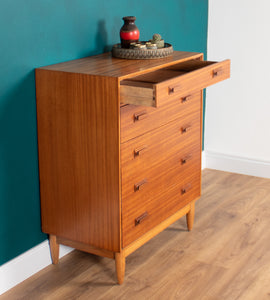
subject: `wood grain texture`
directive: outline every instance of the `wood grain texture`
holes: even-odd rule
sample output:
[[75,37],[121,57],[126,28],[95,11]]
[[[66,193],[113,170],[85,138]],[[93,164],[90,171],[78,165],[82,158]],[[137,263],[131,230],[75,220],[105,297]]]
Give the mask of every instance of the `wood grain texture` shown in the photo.
[[[39,159],[41,206],[42,214],[42,227],[44,232],[111,251],[120,251],[120,212],[119,171],[119,121],[118,82],[117,78],[97,77],[83,74],[49,71],[45,69],[37,69],[36,74]],[[110,89],[110,94],[106,93]]]
[[[127,161],[123,167],[122,172],[123,176],[122,185],[122,194],[123,200],[137,194],[139,198],[143,196],[133,188],[135,185],[143,181],[143,179],[147,179],[145,182],[145,189],[153,189],[148,185],[156,184],[157,186],[162,183],[162,187],[159,189],[164,189],[169,188],[170,184],[176,184],[182,181],[186,177],[192,175],[192,171],[197,169],[200,170],[200,150],[198,144],[192,143],[192,138],[196,135],[190,135],[190,139],[182,139],[181,141],[186,143],[182,145],[177,144],[177,140],[173,140],[176,145],[169,151],[165,152],[167,146],[160,147],[160,153],[158,148],[162,143],[157,144],[155,151],[151,152],[153,143],[152,145],[149,141],[147,150],[140,157]],[[133,145],[129,145],[127,150],[131,150]],[[135,145],[137,144],[141,145],[139,140]],[[141,144],[146,145],[146,142]],[[198,132],[200,130],[196,128]]]
[[[157,226],[152,229],[148,231],[133,242],[131,243],[123,249],[123,252],[126,257],[135,251],[140,247],[150,240],[176,221],[177,220],[178,220],[185,215],[189,213],[191,209],[191,205],[189,204],[188,204],[166,219],[158,224]],[[194,199],[194,204],[196,200],[198,200],[199,199]]]
[[[168,102],[171,97],[179,96],[180,97],[193,92],[198,91],[218,82],[226,79],[230,77],[230,60],[226,60],[218,63],[196,60],[183,62],[161,70],[150,71],[149,73],[133,77],[128,80],[121,83],[120,90],[120,101],[123,103],[127,103],[139,105],[160,107]],[[145,84],[152,84],[152,89],[153,93],[151,93],[151,87],[144,88]]]
[[[192,106],[192,108],[187,116],[176,120],[121,145],[122,185],[122,213],[123,247],[125,247],[147,231],[186,205],[187,203],[200,195],[201,149],[200,138],[201,140],[201,131],[200,127],[201,121],[201,112],[200,101],[198,101],[196,106]],[[147,212],[148,216],[143,220],[142,224],[136,225],[135,219]],[[134,150],[138,149],[146,147],[145,151],[140,156],[134,156]],[[186,126],[190,126],[191,130],[183,134],[180,130]],[[141,181],[144,182],[142,189],[134,190],[134,186],[139,185]],[[182,192],[188,185],[192,188],[184,194]],[[183,165],[182,161],[183,159],[187,159]]]
[[[138,192],[133,197],[131,196],[127,199],[123,199],[123,211],[122,228],[123,232],[122,239],[124,248],[151,229],[179,210],[192,201],[200,196],[200,188],[199,184],[200,180],[200,174],[195,168],[189,171],[193,173],[186,177],[184,173],[183,180],[170,186],[167,183],[171,174],[167,177],[162,174],[163,178],[162,182],[158,181],[154,184],[147,183],[147,184],[143,190]],[[135,219],[145,213],[146,211],[148,215],[142,222],[142,223],[136,226]],[[189,191],[182,195],[182,191],[188,184],[190,187]],[[159,187],[163,185],[161,184],[167,185],[165,190]]]
[[191,202],[190,205],[190,211],[187,213],[186,218],[187,222],[187,226],[189,231],[192,230],[194,222],[195,212],[195,202]]
[[[199,148],[200,140],[200,101],[198,107],[194,107],[193,111],[187,116],[175,120],[169,123],[121,144],[121,160],[123,180],[127,180],[134,172],[141,172],[146,168],[150,169],[161,163],[170,159],[174,159],[176,165],[181,164],[180,159],[184,156],[188,155],[189,151],[185,148],[192,147]],[[188,125],[190,129],[182,134],[182,129],[187,127]]]
[[49,238],[49,242],[51,257],[53,265],[54,264],[58,264],[59,260],[59,243],[58,243],[55,235],[50,235]]
[[[133,105],[128,105],[122,106],[120,110],[121,116],[121,143],[125,142],[137,136],[141,135],[154,129],[158,127],[168,123],[178,118],[181,118],[191,113],[192,111],[200,106],[201,96],[201,92],[200,92],[185,95],[185,97],[171,97],[166,104],[160,108],[146,107],[137,106]],[[135,120],[135,116],[140,116],[141,114],[142,118],[136,119]],[[186,97],[190,97],[188,98],[185,100]]]
[[125,257],[123,252],[115,253],[115,262],[117,278],[118,284],[122,284],[124,280],[125,270]]
[[155,70],[181,62],[192,59],[201,59],[204,55],[201,53],[186,52],[178,51],[174,51],[172,56],[167,57],[167,58],[151,60],[138,60],[118,59],[112,57],[111,53],[106,53],[99,55],[75,60],[49,66],[43,67],[42,69],[75,73],[88,74],[100,76],[116,77],[121,80],[138,75],[149,72],[149,70]]
[[156,107],[156,103],[154,93],[154,89],[151,83],[150,87],[143,83],[138,86],[132,86],[133,82],[127,81],[126,80],[125,84],[120,86],[120,102],[124,104],[132,104],[142,106],[152,107]]
[[115,285],[114,268],[114,260],[99,257],[78,251],[74,251],[62,258],[57,266],[51,265],[4,294],[0,296],[1,300],[11,300],[33,299],[38,300],[83,299],[171,299],[192,300],[196,299],[209,300],[249,300],[257,299],[268,300],[270,296],[270,242],[269,222],[270,218],[270,180],[261,178],[211,170],[204,170],[202,174],[202,195],[200,201],[196,201],[196,218],[193,230],[188,233],[184,217],[177,221],[143,246],[138,249],[126,258],[126,270],[125,281],[121,287]]
[[114,252],[112,251],[107,250],[98,248],[91,245],[75,241],[71,240],[65,238],[57,237],[57,241],[59,244],[68,246],[72,248],[87,252],[92,254],[110,258],[114,258]]
[[[195,61],[199,68],[195,70],[186,67],[186,73],[185,74],[170,80],[164,81],[156,85],[156,99],[157,105],[163,105],[167,97],[173,97],[178,96],[180,97],[189,93],[200,90],[224,80],[230,77],[230,60],[226,60],[221,62],[213,63],[208,65],[209,62],[201,61]],[[185,70],[185,62],[177,64],[178,66],[175,65],[172,67],[176,69],[176,73],[180,71],[182,73],[183,70]],[[214,75],[216,70],[220,70],[221,68],[222,72],[220,72],[216,75]],[[174,91],[170,93],[170,89],[173,89]]]
[[[123,281],[124,266],[122,250],[143,236],[154,231],[163,222],[200,196],[201,183],[202,95],[201,89],[229,77],[229,60],[221,63],[204,62],[201,53],[175,52],[171,57],[153,61],[132,61],[112,58],[110,54],[105,54],[37,69],[36,74],[37,98],[37,109],[42,227],[44,232],[49,233],[54,239],[52,245],[60,243],[85,251],[110,258],[115,257],[119,284]],[[194,205],[189,206],[187,221],[190,230],[193,224]],[[155,112],[141,105],[154,105],[144,102],[143,98],[149,98],[158,108]],[[122,106],[119,102],[130,103],[131,98],[138,100],[139,108],[132,106]],[[54,260],[56,250],[56,246],[52,248]]]

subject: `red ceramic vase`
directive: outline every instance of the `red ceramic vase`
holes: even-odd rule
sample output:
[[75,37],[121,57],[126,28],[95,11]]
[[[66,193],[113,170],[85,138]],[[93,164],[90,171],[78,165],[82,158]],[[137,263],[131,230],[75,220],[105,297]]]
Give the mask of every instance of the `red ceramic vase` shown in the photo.
[[130,44],[130,43],[139,41],[139,37],[140,33],[136,25],[135,24],[136,17],[132,16],[126,16],[128,17],[123,17],[124,23],[124,24],[120,30],[120,32],[121,44],[122,48],[129,48]]

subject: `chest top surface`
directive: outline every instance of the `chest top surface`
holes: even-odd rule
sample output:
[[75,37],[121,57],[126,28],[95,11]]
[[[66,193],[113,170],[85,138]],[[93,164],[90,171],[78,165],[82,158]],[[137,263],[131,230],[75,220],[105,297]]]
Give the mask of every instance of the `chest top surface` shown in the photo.
[[192,59],[197,59],[202,58],[203,54],[201,53],[190,52],[174,51],[172,56],[160,59],[144,60],[136,60],[120,59],[112,57],[110,52],[98,55],[74,60],[56,64],[40,68],[39,69],[64,72],[77,73],[101,76],[115,77],[121,80],[131,76],[139,75],[147,72],[152,71],[181,62]]

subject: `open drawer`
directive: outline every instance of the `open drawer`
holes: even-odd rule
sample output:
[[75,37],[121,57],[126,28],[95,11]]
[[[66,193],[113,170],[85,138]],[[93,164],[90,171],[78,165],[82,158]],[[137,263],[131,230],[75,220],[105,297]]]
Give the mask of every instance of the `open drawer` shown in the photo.
[[137,105],[158,107],[170,101],[170,98],[181,97],[188,97],[189,93],[203,89],[211,85],[230,77],[230,60],[226,60],[221,62],[217,62],[194,60],[190,60],[184,62],[131,78],[121,81],[120,88],[120,103]]

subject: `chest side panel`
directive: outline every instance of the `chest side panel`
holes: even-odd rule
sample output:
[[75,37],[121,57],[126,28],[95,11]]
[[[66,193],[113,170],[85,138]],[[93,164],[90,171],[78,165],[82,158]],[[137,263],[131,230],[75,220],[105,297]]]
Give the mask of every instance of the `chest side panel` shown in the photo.
[[40,187],[42,218],[42,227],[44,232],[104,249],[115,251],[120,251],[120,219],[119,178],[119,116],[118,93],[118,82],[116,78],[43,70],[36,70],[38,135],[40,179]]

